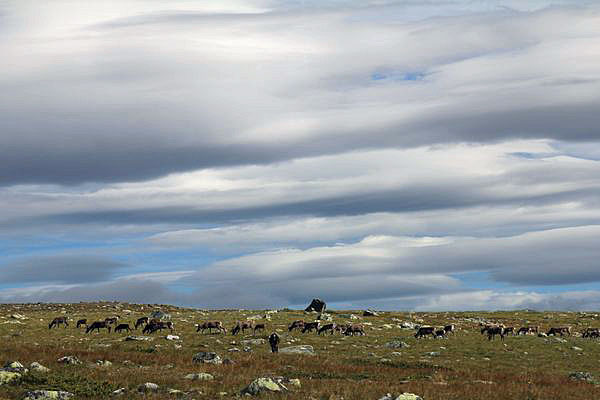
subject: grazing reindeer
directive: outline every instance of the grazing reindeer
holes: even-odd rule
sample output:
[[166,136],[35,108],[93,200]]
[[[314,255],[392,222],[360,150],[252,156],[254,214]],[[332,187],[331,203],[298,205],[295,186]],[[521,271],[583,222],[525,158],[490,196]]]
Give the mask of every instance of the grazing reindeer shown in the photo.
[[149,320],[149,318],[147,317],[142,317],[138,319],[137,320],[135,324],[134,329],[136,329],[136,330],[140,327],[146,324],[148,324]]
[[435,338],[446,338],[446,330],[442,328],[440,329],[435,330],[434,335]]
[[318,333],[318,332],[320,325],[319,321],[317,321],[313,322],[305,323],[301,332],[304,333],[308,332],[312,332],[313,330]]
[[493,326],[495,327],[491,327],[487,328],[488,340],[490,341],[494,339],[496,335],[500,335],[502,341],[504,340],[505,332],[505,328],[501,326]]
[[254,327],[252,322],[242,322],[238,321],[231,331],[233,336],[240,332],[241,329],[243,335],[244,334],[246,329],[252,330]]
[[77,322],[76,328],[80,328],[80,326],[85,325],[86,329],[88,325],[87,324],[87,319],[79,319]]
[[582,337],[584,338],[591,337],[598,337],[599,334],[600,336],[600,329],[598,328],[589,328],[589,327],[582,333]]
[[415,334],[415,338],[422,338],[428,335],[433,335],[431,336],[435,338],[435,328],[430,326],[423,326],[425,327],[420,327]]
[[204,332],[207,328],[211,334],[212,333],[212,329],[216,329],[223,333],[224,334],[228,333],[227,332],[226,328],[222,325],[221,321],[207,321],[202,324],[198,324],[196,333],[197,332],[205,333]]
[[264,332],[266,328],[264,323],[259,323],[261,324],[255,324],[254,328],[253,329],[253,335],[256,335],[256,333],[258,330],[262,330]]
[[89,326],[88,326],[86,330],[86,334],[92,332],[95,328],[98,332],[100,332],[100,328],[106,328],[109,334],[111,332],[111,328],[109,324],[106,323],[106,321],[95,321]]
[[362,325],[355,324],[357,325],[351,325],[347,327],[343,334],[347,336],[351,335],[354,336],[358,334],[362,336],[366,335],[366,334]]
[[53,327],[57,327],[61,324],[64,324],[64,327],[67,328],[69,324],[68,325],[67,317],[63,316],[59,317],[57,317],[53,319],[49,325],[49,329],[52,329]]
[[166,321],[166,322],[153,319],[145,326],[142,332],[145,334],[145,333],[149,333],[151,334],[157,331],[162,331],[162,329],[170,329],[171,332],[173,332],[174,324],[170,321]]
[[105,322],[108,324],[116,324],[118,320],[121,317],[117,316],[113,316],[115,317],[109,317],[105,318]]
[[304,328],[305,322],[302,320],[296,320],[289,325],[288,330],[290,332],[296,329],[300,330]]
[[120,323],[114,330],[114,332],[117,333],[123,330],[125,330],[129,333],[131,330],[129,324],[125,323]]
[[329,324],[323,325],[318,331],[318,335],[321,335],[321,333],[326,333],[324,332],[330,331],[331,333],[331,335],[333,335],[337,327],[337,324],[333,323],[331,323]]
[[539,329],[536,325],[535,327],[522,327],[517,331],[517,335],[522,335],[533,334],[538,333]]
[[445,326],[444,327],[445,334],[449,334],[450,333],[454,334],[456,332],[456,328],[454,324],[450,324]]
[[510,326],[511,327],[505,327],[504,329],[504,333],[505,335],[509,335],[509,334],[514,336],[515,335],[515,331],[514,327]]
[[560,334],[561,338],[566,332],[570,337],[571,335],[571,327],[569,326],[565,326],[563,327],[551,327],[547,334],[549,337],[549,335],[553,335]]

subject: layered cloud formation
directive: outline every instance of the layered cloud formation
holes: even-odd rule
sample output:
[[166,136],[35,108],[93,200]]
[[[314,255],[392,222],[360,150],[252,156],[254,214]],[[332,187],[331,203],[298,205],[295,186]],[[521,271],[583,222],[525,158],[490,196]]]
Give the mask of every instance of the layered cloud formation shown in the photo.
[[316,295],[337,306],[425,309],[520,308],[588,309],[598,307],[600,251],[595,243],[600,231],[600,68],[600,9],[591,2],[527,1],[367,2],[222,1],[125,1],[94,4],[11,2],[0,4],[0,50],[6,59],[0,70],[0,301],[70,301],[108,299],[214,307],[298,306]]

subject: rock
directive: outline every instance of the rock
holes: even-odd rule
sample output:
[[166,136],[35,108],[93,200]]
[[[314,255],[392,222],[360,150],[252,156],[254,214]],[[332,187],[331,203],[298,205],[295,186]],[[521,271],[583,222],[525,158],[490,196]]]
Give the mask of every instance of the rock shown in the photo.
[[168,389],[167,392],[169,395],[179,397],[183,397],[187,394],[186,393],[180,390],[176,389]]
[[415,329],[417,325],[411,322],[404,322],[399,326],[403,329]]
[[567,340],[562,338],[554,338],[555,341],[561,343],[567,343]]
[[20,320],[24,320],[28,319],[28,318],[20,314],[12,314],[11,313],[10,318]]
[[248,322],[249,321],[253,321],[263,319],[263,316],[261,315],[255,315],[247,317]]
[[21,374],[17,372],[4,371],[0,370],[0,386],[2,385],[10,382],[21,377]]
[[253,339],[243,340],[240,342],[244,345],[263,345],[267,342],[265,341],[267,340],[260,338],[256,339]]
[[235,361],[231,359],[227,358],[226,358],[224,359],[223,360],[223,364],[227,365],[231,365],[235,364]]
[[376,312],[372,310],[371,310],[368,309],[363,312],[363,316],[378,316],[380,315]]
[[180,337],[176,335],[168,335],[164,338],[167,340],[173,341],[174,340],[180,340]]
[[283,348],[282,347],[279,351],[280,353],[289,354],[308,354],[313,355],[314,353],[315,355],[313,346],[307,345],[299,345],[297,346],[291,346]]
[[321,321],[333,321],[333,319],[330,314],[322,313],[316,317],[316,320]]
[[594,382],[595,380],[592,374],[588,372],[584,372],[578,371],[579,372],[574,372],[569,374],[569,378],[572,380],[590,382]]
[[573,345],[572,350],[577,351],[583,351],[583,349],[579,347],[575,346],[574,347]]
[[10,361],[12,362],[7,362],[2,369],[2,370],[6,371],[11,372],[25,373],[29,371],[20,362],[16,361]]
[[199,380],[204,381],[213,380],[214,376],[210,374],[201,372],[202,373],[192,373],[185,376],[184,378],[190,380]]
[[471,383],[478,384],[493,385],[494,383],[493,381],[481,380],[475,380]]
[[538,337],[547,337],[547,334],[542,332],[540,333],[538,333]]
[[393,329],[393,326],[390,324],[385,324],[381,326],[383,327],[381,328],[386,329]]
[[36,390],[34,391],[27,392],[23,400],[42,400],[46,399],[61,400],[69,399],[74,397],[74,394],[64,391],[42,390]]
[[147,382],[138,386],[138,392],[144,393],[153,392],[157,392],[159,388],[159,387],[157,384],[149,382]]
[[325,311],[326,307],[326,303],[322,300],[317,298],[314,298],[311,302],[309,306],[304,310],[308,312],[315,311],[321,313]]
[[128,336],[123,340],[128,341],[149,341],[153,340],[153,338],[145,336]]
[[200,363],[221,364],[222,360],[220,356],[213,352],[198,352],[200,353],[196,353],[193,357],[193,361],[196,362]]
[[108,367],[112,366],[112,362],[111,362],[107,360],[97,360],[95,364],[101,367]]
[[235,347],[228,349],[228,352],[238,352],[242,351],[238,348]]
[[441,353],[439,352],[427,352],[426,355],[428,356],[435,357],[440,356]]
[[33,371],[44,373],[50,372],[50,369],[37,362],[32,362],[29,367]]
[[383,397],[378,400],[423,400],[420,396],[410,393],[404,393],[397,396],[388,393]]
[[384,344],[384,347],[392,349],[406,348],[410,347],[408,344],[402,341],[396,340],[392,341],[391,341]]
[[72,365],[76,365],[81,364],[81,362],[77,357],[73,356],[64,356],[66,357],[62,357],[57,360],[60,363],[68,364]]
[[150,319],[169,320],[171,320],[171,315],[158,310],[159,311],[153,311],[150,315]]
[[241,394],[257,395],[264,392],[280,392],[287,391],[287,388],[283,384],[279,383],[271,378],[262,377],[264,378],[257,378],[241,391]]
[[120,396],[125,394],[127,390],[125,389],[127,388],[120,388],[116,390],[115,390],[110,394],[113,396]]

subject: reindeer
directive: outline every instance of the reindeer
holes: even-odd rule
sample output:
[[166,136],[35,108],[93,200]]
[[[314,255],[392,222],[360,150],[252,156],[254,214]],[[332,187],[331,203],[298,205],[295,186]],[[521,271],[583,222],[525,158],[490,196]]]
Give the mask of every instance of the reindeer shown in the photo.
[[318,333],[318,332],[320,325],[319,321],[314,321],[316,322],[312,322],[306,323],[304,324],[301,332],[304,333],[308,332],[312,332],[313,330]]
[[566,332],[570,337],[571,335],[571,327],[569,326],[565,326],[561,327],[551,327],[547,334],[548,336],[553,335],[560,334],[561,338]]
[[347,336],[351,335],[354,336],[358,334],[362,336],[366,335],[366,334],[362,325],[356,324],[355,326],[354,324],[347,327],[343,334]]
[[302,320],[296,320],[289,325],[288,330],[290,332],[295,329],[299,329],[300,330],[304,328],[305,322]]
[[87,319],[79,319],[77,322],[76,328],[80,328],[80,326],[85,325],[86,329],[88,325],[87,324]]
[[171,332],[173,332],[174,326],[172,322],[170,321],[161,321],[154,319],[153,319],[145,326],[142,332],[143,334],[147,333],[151,334],[157,331],[162,331],[162,329],[170,329]]
[[338,324],[332,323],[324,325],[321,327],[320,327],[317,333],[319,334],[317,335],[321,335],[321,333],[326,333],[324,332],[330,331],[331,333],[331,335],[333,335],[336,329],[337,325]]
[[145,324],[148,324],[149,320],[149,318],[147,317],[142,317],[138,319],[137,320],[134,327],[137,331],[137,329]]
[[515,334],[515,328],[512,326],[508,327],[505,327],[504,330],[504,334],[507,335],[509,334],[514,336]]
[[517,331],[517,335],[521,335],[534,334],[538,333],[539,329],[540,328],[536,326],[532,327],[526,326],[528,327],[522,327]]
[[496,335],[500,335],[502,341],[504,340],[505,332],[505,328],[501,326],[495,326],[487,328],[488,341],[489,340],[490,341],[494,339]]
[[131,330],[129,324],[125,323],[120,323],[114,330],[114,332],[117,333],[123,330],[125,330],[129,333]]
[[97,329],[98,333],[100,332],[100,328],[106,328],[109,334],[111,332],[111,328],[109,324],[106,323],[106,321],[96,321],[89,325],[86,330],[86,334],[91,332],[95,329]]
[[115,326],[117,322],[120,317],[121,316],[115,316],[113,317],[109,317],[105,318],[105,322],[108,324],[115,324]]
[[456,328],[454,324],[450,324],[445,326],[444,327],[445,334],[449,334],[450,333],[454,334],[456,332]]
[[69,324],[68,325],[67,317],[63,316],[59,317],[57,317],[53,319],[49,325],[49,329],[52,329],[53,327],[57,327],[61,324],[64,324],[64,328],[67,328]]
[[435,338],[446,338],[446,332],[444,328],[440,328],[440,329],[435,330],[434,335]]
[[236,325],[233,327],[231,331],[232,335],[238,335],[236,334],[240,332],[241,329],[243,335],[244,334],[246,329],[253,330],[254,326],[252,322],[243,322],[237,321]]
[[422,338],[428,335],[432,335],[432,337],[436,338],[435,331],[435,327],[429,326],[423,326],[425,327],[420,327],[414,335],[416,339]]
[[216,329],[223,333],[224,334],[228,333],[227,332],[226,328],[222,325],[221,321],[207,321],[202,324],[198,324],[196,333],[197,332],[205,333],[204,332],[207,328],[211,334],[212,333],[212,329]]
[[584,338],[591,337],[598,337],[600,334],[600,328],[592,328],[588,327],[582,334],[583,339]]
[[256,333],[258,330],[262,330],[264,332],[266,328],[264,323],[255,324],[255,325],[253,329],[253,335],[256,335]]

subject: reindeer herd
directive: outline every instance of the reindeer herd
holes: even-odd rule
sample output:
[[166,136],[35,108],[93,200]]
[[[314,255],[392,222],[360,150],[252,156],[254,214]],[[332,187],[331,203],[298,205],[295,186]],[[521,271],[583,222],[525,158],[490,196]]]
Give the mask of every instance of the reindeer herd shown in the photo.
[[[562,326],[552,327],[545,333],[541,331],[539,326],[524,326],[517,329],[513,326],[509,326],[499,323],[480,323],[480,333],[487,336],[489,341],[494,340],[498,335],[502,341],[507,335],[571,336],[573,332],[571,326]],[[321,321],[308,322],[303,320],[294,320],[288,327],[288,332],[298,331],[304,334],[314,332],[318,335],[327,334],[333,335],[337,333],[348,336],[366,335],[364,326],[360,324],[348,324],[326,323],[321,326]],[[216,333],[236,335],[240,333],[244,334],[248,331],[255,335],[260,331],[264,332],[266,328],[265,323],[255,323],[251,321],[237,321],[233,327],[228,331],[221,321],[215,320],[196,324],[196,332],[204,334],[207,330],[209,334]],[[86,327],[86,333],[105,329],[110,333],[114,326],[114,333],[126,332],[130,333],[132,329],[128,323],[118,323],[120,316],[113,316],[88,324],[87,319],[78,319],[76,328]],[[134,324],[133,331],[142,328],[142,334],[150,334],[167,329],[174,332],[174,324],[170,321],[164,321],[147,317],[140,317]],[[449,334],[453,334],[457,331],[455,325],[451,324],[440,327],[428,326],[418,326],[414,337],[418,339],[429,337],[436,338],[447,338]],[[69,323],[66,316],[55,317],[50,323],[49,329],[61,326],[68,327]],[[600,328],[588,328],[580,334],[584,338],[600,338]]]

